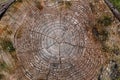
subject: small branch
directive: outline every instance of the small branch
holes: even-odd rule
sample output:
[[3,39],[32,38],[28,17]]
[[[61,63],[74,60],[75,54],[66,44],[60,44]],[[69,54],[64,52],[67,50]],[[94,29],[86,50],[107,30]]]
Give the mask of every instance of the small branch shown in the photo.
[[1,19],[9,7],[15,0],[8,0],[8,1],[2,4],[0,4],[0,19]]
[[120,21],[120,13],[113,5],[109,0],[104,0],[105,2],[108,6],[116,18]]

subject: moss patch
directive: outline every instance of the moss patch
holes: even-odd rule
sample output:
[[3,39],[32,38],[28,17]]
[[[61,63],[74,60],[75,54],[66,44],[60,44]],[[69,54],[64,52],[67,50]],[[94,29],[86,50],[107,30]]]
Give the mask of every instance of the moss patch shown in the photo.
[[110,0],[110,1],[120,12],[120,0]]
[[60,1],[57,3],[61,6],[64,6],[66,8],[70,8],[72,5],[71,1]]
[[102,16],[104,17],[99,18],[97,22],[99,22],[97,23],[103,26],[107,26],[111,25],[112,21],[111,17],[107,16]]
[[13,44],[12,41],[8,38],[4,38],[6,39],[1,39],[1,40],[0,44],[3,50],[9,52],[14,52],[15,50],[14,46],[13,48]]

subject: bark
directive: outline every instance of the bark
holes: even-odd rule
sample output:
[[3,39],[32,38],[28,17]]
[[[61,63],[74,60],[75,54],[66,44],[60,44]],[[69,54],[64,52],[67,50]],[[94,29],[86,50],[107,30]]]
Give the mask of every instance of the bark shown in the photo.
[[116,18],[120,21],[120,13],[113,5],[109,0],[104,0],[105,2],[108,6]]

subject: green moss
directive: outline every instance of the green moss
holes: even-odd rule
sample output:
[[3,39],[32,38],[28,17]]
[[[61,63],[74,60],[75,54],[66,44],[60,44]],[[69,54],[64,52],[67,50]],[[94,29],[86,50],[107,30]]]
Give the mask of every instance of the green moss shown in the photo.
[[109,34],[107,30],[105,29],[98,30],[98,28],[93,27],[92,32],[96,39],[97,39],[101,42],[108,40],[108,38]]
[[112,21],[111,17],[107,16],[103,16],[102,18],[98,19],[97,23],[103,25],[103,26],[107,26],[111,25]]
[[117,79],[115,80],[120,80],[120,77]]
[[110,1],[120,12],[120,0],[110,0]]
[[60,1],[57,3],[61,6],[65,6],[66,8],[70,8],[72,5],[71,1]]
[[9,0],[0,0],[1,3],[7,2]]
[[[4,71],[10,73],[12,71],[13,71],[12,67],[8,65],[5,61],[0,61],[0,74]],[[1,79],[0,78],[0,80],[1,80]]]
[[4,51],[13,52],[15,51],[15,48],[14,48],[11,40],[7,38],[3,39],[1,39],[1,43],[0,43],[2,48]]
[[7,64],[5,62],[1,62],[0,65],[0,69],[4,70],[5,69],[7,68]]

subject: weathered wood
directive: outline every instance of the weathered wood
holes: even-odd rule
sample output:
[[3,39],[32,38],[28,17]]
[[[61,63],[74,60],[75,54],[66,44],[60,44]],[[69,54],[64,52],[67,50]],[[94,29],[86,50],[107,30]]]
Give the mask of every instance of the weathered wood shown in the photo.
[[0,20],[2,17],[5,13],[9,7],[15,0],[8,0],[7,2],[3,3],[0,4]]
[[120,21],[120,13],[113,5],[109,0],[104,0],[105,2],[108,6],[116,18]]

